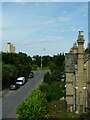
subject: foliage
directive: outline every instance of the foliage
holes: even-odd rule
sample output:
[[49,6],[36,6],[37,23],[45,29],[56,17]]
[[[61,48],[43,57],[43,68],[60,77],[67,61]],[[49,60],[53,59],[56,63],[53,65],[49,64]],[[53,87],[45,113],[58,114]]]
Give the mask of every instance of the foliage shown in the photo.
[[32,67],[32,60],[30,56],[27,56],[27,54],[21,52],[17,53],[4,53],[3,51],[2,56],[2,63],[3,61],[2,70],[2,77],[3,77],[2,81],[3,85],[8,84],[12,83],[11,82],[11,81],[15,82],[17,77],[24,76],[27,80],[28,75],[30,72],[32,68],[31,65]]
[[18,72],[17,68],[13,65],[9,64],[2,64],[2,86],[3,86],[7,85],[5,84],[10,85],[11,82],[12,84],[17,77],[18,73]]
[[51,76],[49,72],[47,72],[44,76],[44,82],[49,84],[53,81],[51,81]]
[[32,66],[32,70],[37,70],[38,66],[34,64]]
[[44,81],[39,87],[40,90],[46,94],[46,97],[48,101],[59,100],[61,97],[65,97],[65,86],[64,88],[65,84],[65,83],[66,82],[61,80],[63,75],[64,75],[64,60],[65,58],[64,54],[59,54],[54,56],[53,56],[48,63],[51,73],[49,72],[47,72],[44,76]]
[[48,55],[47,56],[43,56],[42,59],[42,63],[43,67],[48,67],[51,62],[52,62],[53,59],[54,58]]
[[57,81],[61,81],[63,74],[64,73],[62,73],[58,70],[54,70],[53,73],[50,74],[48,71],[44,76],[44,82],[50,84],[53,82]]
[[43,82],[39,87],[40,90],[45,94],[48,101],[58,100],[62,97],[66,95],[61,91],[64,89],[64,83],[63,82],[59,82],[55,81],[57,82],[52,82],[51,84],[45,83]]
[[[60,54],[62,53],[55,55],[51,57],[52,56],[46,55],[48,56],[42,56],[42,67],[50,67],[48,68],[52,71],[50,72],[53,72],[53,70],[58,69],[61,71],[65,70],[64,69],[64,62],[65,58],[64,54]],[[32,57],[33,59],[33,64],[36,65],[38,66],[36,67],[41,67],[41,56],[37,55]]]
[[35,56],[33,56],[33,64],[39,66],[37,67],[41,67],[41,56],[37,55]]
[[26,119],[29,120],[37,120],[42,117],[48,112],[47,101],[44,94],[39,90],[36,90],[32,91],[32,93],[19,105],[16,111],[17,115],[19,119],[20,120]]
[[[41,56],[37,55],[32,57],[32,58],[25,53],[20,52],[18,53],[6,53],[2,52],[2,61],[4,65],[3,66],[3,79],[4,83],[6,80],[6,83],[10,84],[10,81],[12,81],[11,79],[15,80],[16,79],[12,79],[15,78],[14,76],[21,77],[19,76],[24,76],[27,80],[28,75],[32,69],[35,70],[41,67]],[[64,71],[64,54],[58,54],[56,55],[55,55],[52,57],[48,55],[46,56],[42,56],[42,64],[43,68],[47,69],[48,68],[50,69],[52,74],[48,74],[48,72],[44,77],[44,82],[51,84],[52,82],[56,81],[60,81],[60,77],[62,76],[62,72]],[[11,77],[10,78],[10,74],[12,74],[11,76],[13,75],[13,72],[14,70],[14,74],[13,78]],[[14,66],[14,68],[9,66],[12,65]],[[10,70],[7,68],[10,67]],[[6,66],[6,70],[5,68]]]
[[60,54],[62,53],[55,55],[54,54],[53,61],[54,61],[57,68],[60,67],[58,68],[62,68],[64,64],[65,57],[64,54]]
[[49,65],[49,67],[52,73],[56,68],[56,66],[54,62],[50,62]]

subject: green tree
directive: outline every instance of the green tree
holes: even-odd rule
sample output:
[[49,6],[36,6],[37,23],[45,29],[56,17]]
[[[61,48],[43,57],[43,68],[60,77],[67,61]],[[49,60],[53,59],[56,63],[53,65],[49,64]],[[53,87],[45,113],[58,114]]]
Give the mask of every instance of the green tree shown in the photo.
[[47,72],[44,76],[44,82],[49,84],[53,81],[51,81],[51,76],[49,72]]
[[49,65],[49,67],[52,73],[56,68],[56,66],[54,62],[50,62]]
[[39,120],[37,119],[41,118],[48,112],[47,101],[44,94],[39,90],[33,90],[35,91],[31,91],[33,92],[20,104],[16,110],[17,115],[19,119],[20,120],[25,120],[23,119],[32,120]]
[[55,81],[57,82],[52,82],[51,84],[45,83],[43,82],[39,87],[40,90],[46,95],[47,101],[59,100],[60,98],[65,96],[65,93],[61,92],[64,90],[64,83],[63,82],[59,82]]
[[37,55],[35,56],[33,56],[33,64],[38,65],[36,66],[41,67],[41,56]]
[[[16,80],[15,78],[22,76],[23,76],[27,79],[29,73],[32,69],[31,65],[32,67],[32,60],[30,56],[27,56],[27,54],[21,52],[17,53],[6,53],[2,52],[2,62],[4,63],[2,67],[3,77],[3,83],[10,84],[11,82],[10,82],[12,78],[12,82],[14,79],[14,83]],[[6,75],[6,79],[5,77]],[[10,77],[11,76],[13,77]]]
[[9,64],[4,64],[3,62],[2,67],[2,83],[3,87],[6,86],[7,86],[14,82],[17,77],[18,73],[18,72],[17,68],[13,65]]

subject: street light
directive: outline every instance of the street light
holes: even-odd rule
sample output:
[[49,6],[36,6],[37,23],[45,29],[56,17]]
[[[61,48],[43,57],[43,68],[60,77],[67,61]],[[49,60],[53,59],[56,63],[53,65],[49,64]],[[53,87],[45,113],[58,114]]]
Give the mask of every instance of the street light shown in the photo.
[[41,57],[41,70],[42,68],[42,55]]
[[[41,70],[43,66],[43,56],[41,54]],[[45,51],[45,47],[43,50]]]

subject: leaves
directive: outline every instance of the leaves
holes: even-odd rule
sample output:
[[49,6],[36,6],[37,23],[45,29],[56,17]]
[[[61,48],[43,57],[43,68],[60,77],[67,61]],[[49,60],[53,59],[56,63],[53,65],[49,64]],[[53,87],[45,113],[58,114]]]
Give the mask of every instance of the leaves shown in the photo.
[[47,105],[47,101],[44,94],[39,90],[33,90],[35,91],[31,91],[33,92],[29,95],[27,97],[18,107],[16,111],[17,115],[20,120],[26,119],[31,120],[38,120],[38,118],[39,118],[46,114],[48,110]]
[[3,51],[2,56],[2,63],[3,61],[2,70],[2,81],[4,88],[6,83],[6,85],[11,85],[9,84],[14,82],[15,83],[17,77],[24,76],[26,79],[28,76],[28,75],[30,72],[32,68],[31,66],[32,62],[32,60],[30,56],[27,56],[27,54],[21,52],[19,53],[4,53]]

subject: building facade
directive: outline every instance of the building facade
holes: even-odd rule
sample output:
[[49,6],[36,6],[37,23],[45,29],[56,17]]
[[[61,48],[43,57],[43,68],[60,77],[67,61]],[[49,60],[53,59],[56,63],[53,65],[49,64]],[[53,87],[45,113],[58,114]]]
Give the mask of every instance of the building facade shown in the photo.
[[5,50],[6,53],[15,53],[15,46],[13,44],[9,43],[7,43]]
[[76,113],[85,112],[86,108],[90,108],[90,89],[89,91],[90,85],[90,49],[88,46],[87,50],[84,50],[84,36],[83,31],[79,31],[79,33],[77,43],[76,42],[74,43],[72,49],[71,47],[70,52],[65,54],[65,62],[66,78],[66,97],[67,105],[67,109],[71,111],[75,111]]

